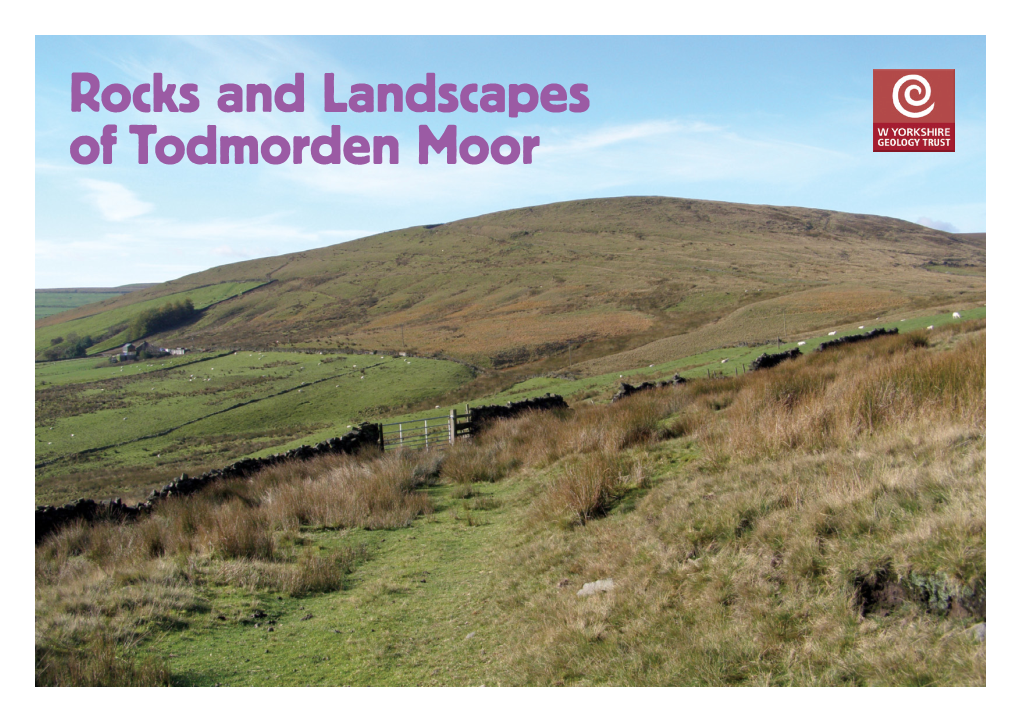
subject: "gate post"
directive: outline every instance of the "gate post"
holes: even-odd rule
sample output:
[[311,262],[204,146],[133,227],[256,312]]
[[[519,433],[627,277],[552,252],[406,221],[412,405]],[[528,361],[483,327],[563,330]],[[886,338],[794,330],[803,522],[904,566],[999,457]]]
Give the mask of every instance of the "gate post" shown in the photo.
[[456,427],[456,412],[455,408],[451,408],[450,412],[449,425],[449,442],[451,446],[455,443]]

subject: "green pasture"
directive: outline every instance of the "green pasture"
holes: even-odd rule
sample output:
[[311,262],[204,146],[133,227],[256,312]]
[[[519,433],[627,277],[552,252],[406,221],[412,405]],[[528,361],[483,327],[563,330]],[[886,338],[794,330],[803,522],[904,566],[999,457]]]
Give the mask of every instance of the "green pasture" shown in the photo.
[[[668,380],[678,373],[685,378],[706,377],[710,372],[716,376],[743,373],[753,360],[762,354],[798,348],[805,353],[815,350],[822,343],[842,336],[868,332],[877,328],[898,328],[901,333],[967,320],[984,318],[986,309],[979,307],[960,312],[960,320],[953,319],[951,312],[881,321],[855,325],[838,327],[834,336],[822,335],[800,338],[795,341],[761,346],[721,348],[663,363],[657,363],[616,373],[609,373],[572,380],[563,377],[547,376],[536,377],[516,384],[505,391],[473,400],[470,405],[503,404],[549,393],[563,395],[571,404],[591,398],[593,402],[603,401],[617,390],[621,381],[634,385],[647,381]],[[385,422],[404,422],[419,418],[448,415],[451,406],[388,418]],[[464,404],[458,404],[458,413],[465,413]],[[805,345],[797,346],[802,339]]]
[[111,363],[107,356],[95,357],[51,362],[36,364],[36,390],[47,386],[96,382],[108,379],[131,377],[155,371],[181,367],[219,356],[224,352],[213,352],[209,353],[190,353],[184,356],[169,356],[132,363]]
[[[59,337],[66,338],[73,332],[80,337],[89,336],[96,338],[119,326],[128,324],[143,311],[160,307],[169,302],[191,299],[196,309],[203,309],[264,284],[259,281],[221,283],[194,289],[97,313],[86,317],[36,329],[35,340],[37,354],[50,346],[53,339]],[[88,353],[93,354],[113,349],[134,339],[127,337],[126,329],[88,348]]]
[[241,351],[231,355],[161,359],[97,368],[94,360],[37,364],[36,440],[37,486],[40,496],[53,500],[46,489],[53,478],[67,473],[102,472],[115,479],[119,468],[157,467],[182,463],[197,471],[220,466],[246,455],[265,455],[287,447],[343,434],[354,424],[378,417],[391,407],[399,407],[450,391],[472,378],[468,367],[449,361],[415,359],[410,365],[402,359],[380,356]]
[[98,292],[94,293],[68,292],[37,292],[35,296],[35,316],[36,320],[68,310],[122,295],[123,293],[112,292],[108,293]]
[[[36,364],[36,450],[38,501],[55,502],[65,490],[53,480],[69,473],[103,473],[116,480],[119,469],[168,467],[166,480],[184,466],[199,472],[242,458],[264,456],[343,434],[361,422],[402,422],[450,414],[451,405],[408,413],[393,412],[448,392],[471,380],[467,367],[448,361],[375,355],[349,355],[242,351],[226,355],[208,354],[163,358],[123,365],[88,359]],[[518,383],[505,391],[471,400],[470,405],[502,404],[548,393],[563,395],[570,403],[606,401],[624,380],[632,384],[669,379],[676,373],[690,378],[741,373],[759,354],[778,350],[771,346],[723,348],[626,371],[576,379],[542,376]],[[903,332],[955,322],[950,312],[875,322],[838,328],[835,336],[821,335],[803,338],[802,352],[809,352],[828,339],[884,327],[897,327]],[[985,307],[961,311],[962,321],[985,317]],[[793,341],[779,345],[779,351],[799,347]],[[463,403],[456,405],[458,413],[466,411]]]

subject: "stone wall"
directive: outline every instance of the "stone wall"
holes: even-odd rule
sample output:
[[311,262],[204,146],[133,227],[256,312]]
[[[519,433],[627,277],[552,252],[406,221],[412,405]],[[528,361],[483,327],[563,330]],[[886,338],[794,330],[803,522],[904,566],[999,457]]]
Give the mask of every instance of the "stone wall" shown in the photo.
[[749,369],[754,371],[773,367],[786,360],[800,357],[801,353],[799,349],[795,348],[787,351],[773,354],[764,353],[757,358],[750,364]]
[[840,346],[841,345],[850,344],[886,335],[895,335],[899,333],[898,328],[887,329],[883,328],[879,328],[863,334],[857,334],[845,336],[821,343],[816,349],[816,351],[822,351],[828,348]]
[[611,404],[635,393],[647,390],[671,386],[676,386],[687,383],[687,379],[675,374],[671,380],[655,382],[649,381],[645,382],[636,386],[621,382],[619,391],[611,398]]
[[142,514],[150,512],[157,503],[166,498],[190,495],[199,491],[216,481],[244,477],[277,464],[293,460],[305,460],[329,453],[353,454],[367,446],[380,446],[381,428],[378,424],[363,424],[344,436],[332,438],[314,445],[304,445],[285,452],[262,458],[243,459],[224,468],[211,470],[195,478],[184,474],[151,493],[146,500],[136,505],[126,505],[119,499],[98,502],[90,499],[82,499],[60,506],[42,506],[36,508],[35,521],[35,538],[37,544],[47,535],[65,525],[78,520],[88,521],[101,520],[132,520]]
[[471,432],[475,433],[487,424],[497,419],[512,418],[531,410],[543,410],[566,409],[570,407],[560,395],[547,394],[543,396],[514,402],[509,402],[505,405],[490,405],[471,408],[469,414],[469,422],[471,426]]

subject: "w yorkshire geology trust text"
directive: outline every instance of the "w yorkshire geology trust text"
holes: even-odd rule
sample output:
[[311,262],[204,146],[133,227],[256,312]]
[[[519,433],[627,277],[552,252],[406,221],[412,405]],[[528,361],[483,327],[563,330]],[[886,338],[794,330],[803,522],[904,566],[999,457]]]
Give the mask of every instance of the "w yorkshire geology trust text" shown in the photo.
[[[425,82],[410,85],[405,91],[399,84],[352,84],[347,100],[336,100],[333,73],[324,74],[324,112],[333,113],[413,112],[418,113],[508,113],[511,119],[540,108],[549,113],[583,113],[589,109],[588,84],[564,85],[551,82],[540,89],[530,84],[469,83],[460,88],[454,83],[436,84],[436,73],[427,73]],[[342,137],[340,125],[332,125],[330,135],[284,137],[276,134],[260,141],[253,136],[217,135],[217,125],[208,124],[206,133],[185,141],[173,135],[159,136],[156,124],[131,124],[127,130],[137,138],[137,163],[149,164],[151,144],[156,160],[170,166],[185,160],[197,165],[229,164],[232,150],[234,164],[257,164],[260,160],[273,165],[304,162],[306,149],[312,161],[324,165],[346,162],[355,165],[399,163],[399,143],[393,135]],[[71,112],[123,112],[131,108],[141,113],[194,113],[200,109],[197,83],[165,84],[162,73],[154,73],[152,83],[143,83],[131,89],[117,82],[103,86],[96,74],[72,72]],[[540,146],[539,136],[523,136],[522,142],[507,134],[490,142],[474,134],[457,141],[458,127],[450,123],[438,136],[424,123],[419,126],[418,164],[428,164],[429,150],[446,156],[446,164],[455,164],[458,158],[474,166],[490,158],[498,164],[532,163],[534,149]],[[294,83],[283,83],[274,89],[267,83],[220,85],[217,109],[223,113],[267,112],[299,113],[305,111],[305,74],[296,72]],[[89,165],[101,157],[104,164],[113,163],[113,148],[117,143],[117,125],[106,124],[99,139],[86,135],[78,136],[70,145],[70,157],[78,164]]]

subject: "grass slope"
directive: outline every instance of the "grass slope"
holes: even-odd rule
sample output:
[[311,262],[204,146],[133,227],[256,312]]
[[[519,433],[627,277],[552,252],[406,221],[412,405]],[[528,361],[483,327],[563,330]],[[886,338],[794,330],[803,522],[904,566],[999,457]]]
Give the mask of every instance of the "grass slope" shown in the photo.
[[[470,396],[470,371],[447,361],[362,355],[351,356],[281,353],[200,354],[114,366],[90,359],[41,364],[36,367],[37,412],[36,419],[37,501],[51,503],[79,497],[139,497],[182,471],[194,473],[247,456],[266,455],[345,433],[349,426],[365,420],[392,423],[465,412],[464,402],[450,402],[451,397],[464,398],[474,405],[501,404],[548,393],[564,395],[571,403],[608,401],[623,380],[632,383],[670,379],[675,372],[688,378],[740,374],[760,353],[777,351],[773,345],[716,349],[666,361],[590,376],[541,375],[519,382],[502,391],[479,396]],[[946,313],[935,315],[922,314],[890,322],[840,328],[836,336],[894,326],[902,332],[960,323]],[[798,347],[807,354],[831,336],[804,336],[804,347],[793,342],[781,344],[780,350]],[[398,413],[391,409],[417,405],[434,398],[441,407]],[[984,319],[984,307],[962,311],[962,320]],[[82,450],[115,446],[81,456]]]
[[107,293],[97,292],[88,293],[68,292],[50,292],[37,290],[35,296],[35,316],[36,320],[79,307],[111,298],[119,297],[123,293],[111,292]]
[[[683,355],[734,342],[759,342],[775,336],[785,310],[790,333],[800,333],[867,315],[928,307],[940,302],[980,302],[984,296],[984,237],[956,236],[894,219],[810,209],[749,205],[653,197],[630,197],[568,202],[501,212],[431,227],[408,228],[315,250],[221,266],[102,304],[107,311],[137,312],[136,304],[225,283],[273,282],[210,308],[197,323],[167,335],[167,342],[203,347],[283,347],[409,349],[421,354],[442,353],[486,367],[498,368],[565,352],[573,345],[573,360],[590,359],[719,323]],[[51,324],[82,318],[73,311],[38,322],[39,341],[52,334]],[[932,268],[967,267],[971,275],[932,272]]]
[[143,290],[103,302],[86,305],[44,319],[45,325],[36,325],[36,351],[39,352],[50,346],[53,339],[76,333],[79,337],[90,336],[104,339],[87,349],[92,354],[108,351],[135,339],[128,337],[126,326],[143,311],[156,308],[167,302],[180,301],[190,298],[196,309],[201,310],[260,286],[263,282],[252,281],[237,283],[233,282],[197,287],[185,292],[171,294],[139,301],[136,297],[149,291]]
[[392,357],[240,352],[223,355],[203,354],[117,365],[90,359],[36,365],[36,424],[37,502],[65,501],[84,495],[139,497],[182,471],[198,473],[250,454],[264,455],[347,432],[351,425],[383,413],[387,407],[402,407],[447,392],[471,379],[471,369],[453,362],[427,359],[404,360]]
[[[273,469],[168,506],[140,524],[68,528],[38,548],[36,558],[36,679],[40,684],[341,685],[984,685],[985,643],[967,629],[984,618],[985,550],[985,322],[980,319],[858,344],[784,363],[776,369],[643,394],[611,406],[591,406],[497,423],[489,432],[444,454],[328,459]],[[584,582],[613,578],[613,590],[586,598],[576,595]]]

